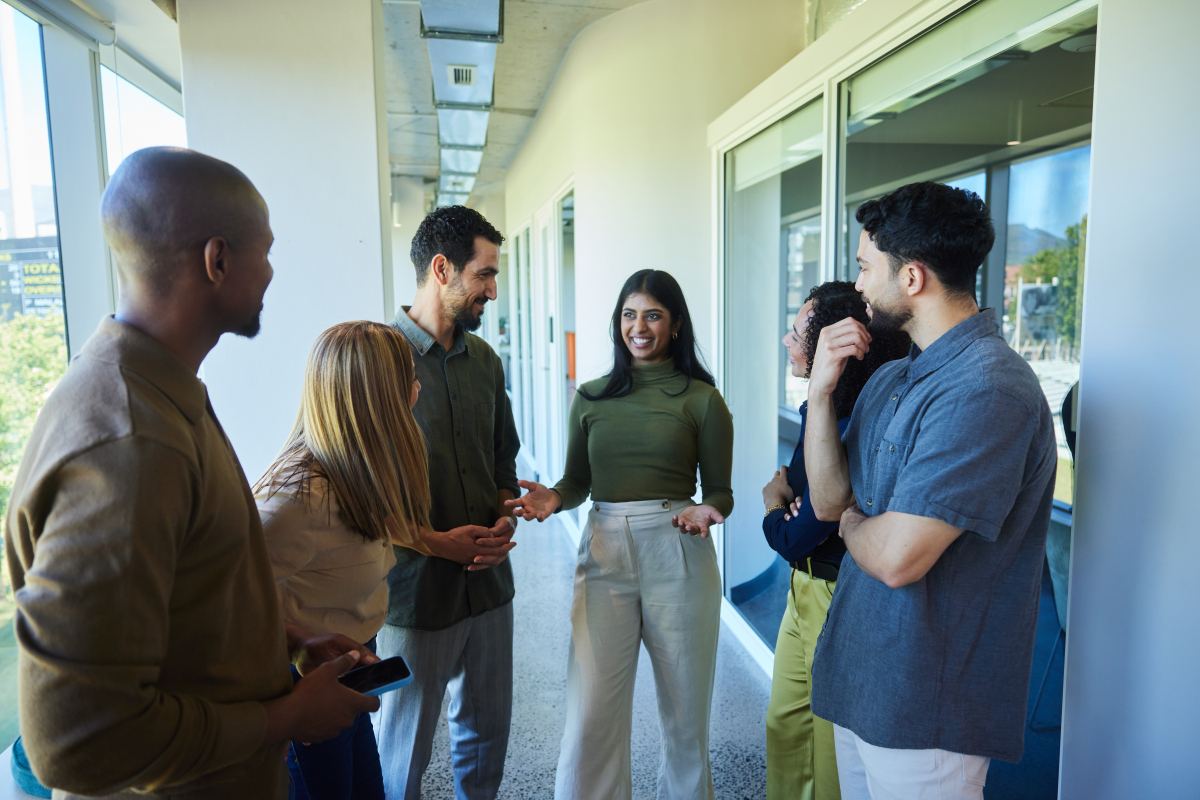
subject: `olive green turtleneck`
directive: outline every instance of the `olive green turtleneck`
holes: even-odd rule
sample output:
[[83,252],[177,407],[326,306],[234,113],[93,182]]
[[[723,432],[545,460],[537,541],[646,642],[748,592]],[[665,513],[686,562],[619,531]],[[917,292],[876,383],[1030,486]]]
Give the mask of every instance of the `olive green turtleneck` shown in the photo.
[[[676,369],[672,358],[655,364],[633,367],[633,387],[627,396],[593,401],[577,393],[570,411],[565,475],[554,488],[561,495],[563,509],[575,508],[586,500],[590,491],[593,501],[608,502],[691,498],[696,492],[696,473],[699,466],[704,502],[727,516],[733,509],[731,482],[733,427],[731,416],[718,390],[694,378],[684,391],[688,379]],[[595,397],[607,383],[607,377],[585,383],[581,388]]]

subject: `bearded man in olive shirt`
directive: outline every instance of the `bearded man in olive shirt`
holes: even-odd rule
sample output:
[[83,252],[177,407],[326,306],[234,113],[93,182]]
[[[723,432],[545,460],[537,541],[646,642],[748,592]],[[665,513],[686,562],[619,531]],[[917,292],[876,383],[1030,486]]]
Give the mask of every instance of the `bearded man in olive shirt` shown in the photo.
[[432,531],[422,531],[422,544],[432,555],[397,547],[397,564],[389,576],[389,613],[377,640],[379,656],[403,655],[415,678],[403,691],[386,694],[375,726],[388,798],[419,798],[421,778],[431,758],[433,736],[447,688],[451,694],[449,717],[456,797],[483,800],[494,798],[501,782],[509,732],[512,696],[513,575],[506,557],[516,522],[502,503],[518,494],[515,459],[520,446],[505,388],[502,363],[485,341],[469,332],[478,329],[486,302],[495,298],[500,233],[474,210],[458,206],[437,209],[424,219],[413,238],[411,252],[419,286],[413,305],[400,311],[394,324],[411,344],[422,395],[413,412],[423,432],[429,456]]
[[[274,273],[267,258],[272,239],[265,202],[244,175],[230,164],[178,148],[149,148],[130,155],[114,173],[102,199],[101,220],[121,278],[117,314],[102,321],[39,414],[15,482],[7,515],[6,551],[17,605],[18,687],[22,737],[34,774],[61,799],[79,795],[130,798],[150,794],[197,800],[282,800],[290,793],[284,757],[289,739],[319,741],[330,738],[378,702],[339,685],[336,678],[366,652],[344,637],[313,638],[282,623],[263,532],[247,481],[195,374],[204,358],[226,331],[252,338],[258,331],[263,295]],[[289,649],[307,676],[291,688]]]

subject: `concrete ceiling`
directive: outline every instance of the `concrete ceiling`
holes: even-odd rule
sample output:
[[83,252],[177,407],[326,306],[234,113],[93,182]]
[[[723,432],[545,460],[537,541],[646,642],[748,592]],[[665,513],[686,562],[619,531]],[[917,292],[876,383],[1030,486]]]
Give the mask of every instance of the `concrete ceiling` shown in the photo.
[[[503,4],[504,41],[496,48],[494,104],[489,120],[487,141],[477,181],[470,202],[501,188],[507,169],[529,129],[573,39],[586,26],[607,15],[645,0],[505,0]],[[389,155],[392,174],[434,178],[438,173],[438,131],[427,40],[420,38],[420,5],[418,0],[384,0]],[[428,183],[430,196],[435,184]]]

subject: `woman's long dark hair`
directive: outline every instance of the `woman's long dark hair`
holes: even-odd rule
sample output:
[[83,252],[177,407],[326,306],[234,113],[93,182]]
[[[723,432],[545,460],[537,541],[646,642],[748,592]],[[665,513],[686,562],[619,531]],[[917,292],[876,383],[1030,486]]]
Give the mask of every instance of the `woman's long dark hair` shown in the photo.
[[[869,327],[870,319],[866,310],[866,305],[853,283],[844,281],[830,281],[813,287],[805,301],[812,301],[812,315],[808,321],[803,342],[806,355],[806,378],[811,372],[821,330],[850,316]],[[899,331],[889,333],[872,331],[872,338],[867,355],[861,360],[850,358],[833,394],[833,399],[836,417],[842,419],[850,415],[864,386],[877,369],[885,363],[908,355],[911,343],[909,336]]]
[[621,320],[625,302],[632,294],[644,294],[653,298],[668,312],[672,325],[678,322],[677,338],[671,338],[666,355],[673,359],[676,368],[688,381],[678,395],[686,391],[693,379],[715,386],[715,381],[704,364],[697,348],[693,326],[684,295],[677,281],[668,272],[646,268],[631,275],[622,288],[612,317],[611,334],[614,344],[614,363],[604,387],[595,397],[581,388],[578,393],[592,401],[629,395],[633,384],[632,355],[621,334]]

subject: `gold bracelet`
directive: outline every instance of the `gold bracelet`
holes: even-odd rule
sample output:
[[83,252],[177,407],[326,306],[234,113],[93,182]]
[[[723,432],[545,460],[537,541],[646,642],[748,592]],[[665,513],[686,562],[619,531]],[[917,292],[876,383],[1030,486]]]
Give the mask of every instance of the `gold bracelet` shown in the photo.
[[769,516],[773,512],[777,510],[783,510],[789,507],[785,504],[777,504],[766,509],[764,516]]

